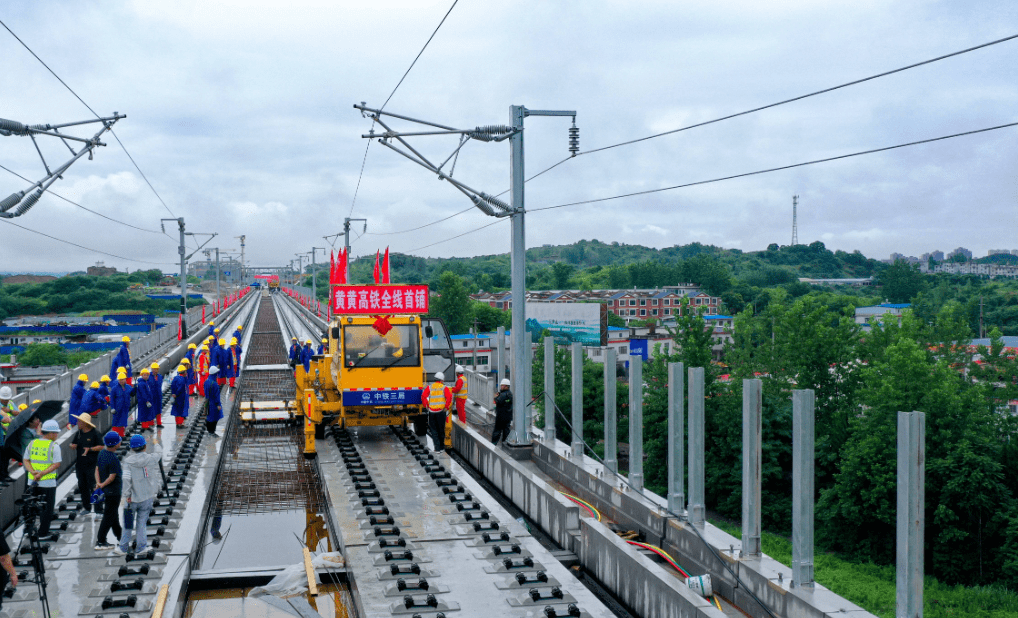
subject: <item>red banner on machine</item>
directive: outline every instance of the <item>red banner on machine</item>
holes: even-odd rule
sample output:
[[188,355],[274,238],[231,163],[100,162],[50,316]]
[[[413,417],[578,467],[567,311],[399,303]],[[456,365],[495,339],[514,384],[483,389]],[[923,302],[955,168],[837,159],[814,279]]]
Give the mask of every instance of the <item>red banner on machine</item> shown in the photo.
[[429,300],[428,287],[424,285],[344,285],[332,287],[331,307],[333,312],[338,315],[350,314],[357,315],[427,313],[429,309]]

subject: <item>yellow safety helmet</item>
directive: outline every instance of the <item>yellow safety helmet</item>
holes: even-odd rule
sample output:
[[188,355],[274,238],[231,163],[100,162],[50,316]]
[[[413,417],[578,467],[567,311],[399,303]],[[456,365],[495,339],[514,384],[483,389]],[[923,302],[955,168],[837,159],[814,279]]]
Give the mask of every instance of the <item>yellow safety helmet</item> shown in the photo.
[[28,407],[29,406],[23,403],[19,405],[19,411],[23,411],[27,409]]
[[[36,399],[32,401],[32,404],[41,403],[41,400],[37,399]],[[26,404],[22,404],[20,405],[24,405]]]
[[203,343],[200,349],[202,351],[208,351],[208,345],[207,343]]
[[294,336],[290,338],[292,339],[290,340],[294,341],[298,341],[298,338],[295,336]]
[[157,362],[153,362],[150,367],[153,369],[158,370],[160,367],[159,363]]
[[141,370],[141,374],[144,375],[148,375],[150,374],[150,370],[148,368],[144,368]]
[[243,330],[243,325],[238,325],[237,330]]
[[117,373],[118,375],[122,374],[126,375],[127,373],[127,369],[124,367],[120,367],[119,369],[118,367]]
[[185,373],[188,371],[187,370],[183,364],[182,364],[177,367],[177,373]]
[[78,380],[83,382],[87,382],[88,380],[88,375],[83,373],[78,376]]
[[214,320],[210,320],[208,323],[209,326],[213,326],[214,324]]
[[184,358],[181,360],[181,364],[186,366],[191,364],[191,362],[188,358]]
[[94,381],[90,384],[90,388],[93,389],[97,389],[101,386],[100,385],[98,381]]
[[121,340],[125,343],[129,343],[131,341],[129,336],[125,336],[127,335],[123,336]]
[[328,339],[324,338],[321,341],[322,344],[326,344],[328,343]]
[[221,338],[219,338],[218,341],[218,345],[223,346],[225,345],[225,339]]
[[220,330],[219,328],[215,328],[214,331],[215,334],[219,334]]
[[305,343],[307,345],[311,345],[313,343],[311,339],[309,338],[308,338]]
[[192,343],[187,345],[189,350],[197,349],[197,348],[196,344]]
[[231,338],[230,343],[232,345],[236,345],[238,344],[238,340],[235,338]]
[[111,379],[109,375],[103,375],[100,380],[100,382],[107,382],[107,383],[111,381]]

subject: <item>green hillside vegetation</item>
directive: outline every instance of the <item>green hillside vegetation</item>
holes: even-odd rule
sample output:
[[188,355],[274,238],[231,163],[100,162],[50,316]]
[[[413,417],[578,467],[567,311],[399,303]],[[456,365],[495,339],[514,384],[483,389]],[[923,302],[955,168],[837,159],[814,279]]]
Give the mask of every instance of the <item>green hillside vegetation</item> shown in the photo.
[[[144,293],[127,289],[133,284],[159,282],[163,274],[157,270],[138,271],[129,275],[116,275],[108,277],[94,277],[79,275],[67,276],[43,283],[20,283],[0,286],[0,319],[28,315],[37,315],[128,310],[161,315],[168,310],[179,310],[179,300],[158,300],[147,298]],[[189,300],[190,305],[205,301]]]

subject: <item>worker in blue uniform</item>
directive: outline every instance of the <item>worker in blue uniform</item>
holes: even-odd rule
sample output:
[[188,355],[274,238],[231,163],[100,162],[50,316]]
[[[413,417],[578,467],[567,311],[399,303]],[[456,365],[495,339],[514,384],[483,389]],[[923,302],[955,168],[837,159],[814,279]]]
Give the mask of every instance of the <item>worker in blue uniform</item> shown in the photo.
[[137,419],[141,424],[144,430],[150,431],[155,419],[155,406],[159,400],[153,398],[153,392],[154,382],[150,378],[150,371],[147,367],[142,370],[136,385],[137,389],[137,396],[138,408]]
[[100,380],[99,394],[107,403],[109,402],[110,394],[109,386],[111,381],[110,375],[103,375]]
[[176,424],[178,427],[182,426],[189,413],[189,399],[188,388],[187,369],[183,364],[177,367],[177,374],[171,382],[170,389],[173,399],[171,410],[171,414],[175,419]]
[[119,368],[125,368],[127,373],[127,384],[133,384],[133,376],[131,360],[129,349],[130,337],[122,336],[122,345],[115,356],[111,364],[109,375],[116,375]]
[[87,391],[86,385],[88,380],[87,374],[79,374],[78,380],[73,388],[69,401],[69,415],[68,428],[76,426],[78,417],[82,411],[82,405],[83,399]]
[[226,350],[230,356],[230,369],[228,377],[230,387],[233,388],[236,386],[236,378],[239,377],[239,373],[241,361],[242,349],[237,338],[233,338],[230,342],[230,347]]
[[328,342],[328,340],[323,337],[320,344],[317,349],[317,355],[325,355]]
[[303,348],[301,351],[301,362],[303,365],[306,373],[310,373],[310,363],[314,353],[312,347],[312,339],[307,339]]
[[295,369],[298,362],[300,362],[301,356],[301,348],[296,336],[291,338],[291,344],[288,353],[288,360],[291,367]]
[[235,331],[232,336],[232,338],[237,340],[238,342],[242,341],[242,335],[243,325],[238,325],[236,330]]
[[189,393],[194,396],[197,384],[197,374],[195,368],[195,356],[197,352],[197,345],[192,343],[188,345],[188,350],[184,357],[188,362],[184,364],[188,370],[186,375]]
[[233,355],[227,346],[225,340],[220,339],[220,348],[221,362],[219,366],[219,385],[224,386],[233,374]]
[[208,409],[206,419],[206,428],[209,435],[217,438],[220,436],[215,432],[217,423],[223,416],[222,405],[220,397],[220,390],[217,377],[219,369],[214,366],[209,368],[209,376],[204,385],[205,395],[208,402]]
[[214,321],[210,321],[208,324],[208,333],[210,337],[214,336],[215,334],[215,325]]
[[151,366],[150,391],[150,395],[153,406],[155,423],[157,427],[162,428],[162,394],[163,376],[160,372],[160,368],[158,362],[153,362]]
[[131,396],[135,391],[135,387],[126,383],[126,370],[119,373],[117,382],[113,385],[110,395],[110,403],[113,411],[111,424],[112,424],[111,430],[117,433],[123,437],[129,420],[129,415],[131,407]]
[[106,409],[108,405],[105,399],[99,394],[100,383],[94,381],[84,395],[79,410],[79,417],[81,412],[88,413],[94,418],[98,416],[99,412]]
[[209,342],[209,361],[210,367],[215,366],[221,368],[220,363],[221,365],[222,359],[220,353],[220,347],[218,341],[215,337],[210,337]]

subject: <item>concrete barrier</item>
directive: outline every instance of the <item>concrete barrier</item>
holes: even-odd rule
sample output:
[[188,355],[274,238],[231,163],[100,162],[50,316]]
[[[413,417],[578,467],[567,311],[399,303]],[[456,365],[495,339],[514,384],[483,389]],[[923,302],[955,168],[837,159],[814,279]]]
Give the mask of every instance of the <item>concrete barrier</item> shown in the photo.
[[481,435],[454,419],[452,436],[454,449],[466,459],[522,511],[535,522],[562,547],[576,553],[576,534],[579,529],[579,507],[541,479],[535,476],[522,465],[508,457]]
[[605,527],[585,518],[581,523],[579,554],[581,564],[594,575],[598,582],[608,589],[637,615],[648,618],[722,618],[726,615],[719,610],[708,600],[688,588],[681,578],[663,572],[661,566],[635,549]]

